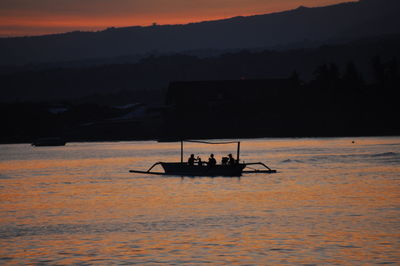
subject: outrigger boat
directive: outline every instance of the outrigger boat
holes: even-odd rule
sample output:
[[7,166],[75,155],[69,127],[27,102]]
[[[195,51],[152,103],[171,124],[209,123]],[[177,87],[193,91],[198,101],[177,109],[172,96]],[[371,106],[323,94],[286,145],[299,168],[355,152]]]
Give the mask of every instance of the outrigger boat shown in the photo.
[[[130,170],[131,173],[149,174],[156,175],[166,175],[189,176],[220,176],[237,177],[243,174],[260,173],[276,173],[277,171],[270,168],[262,162],[248,163],[240,162],[240,142],[211,142],[203,141],[185,140],[186,142],[190,142],[208,144],[228,144],[237,143],[237,156],[235,164],[218,164],[211,166],[205,163],[201,164],[190,165],[186,162],[183,161],[183,145],[184,141],[182,139],[181,144],[181,162],[158,162],[154,164],[146,171],[134,170]],[[155,172],[151,170],[160,164],[164,171],[165,172]],[[255,169],[249,166],[258,166],[264,167],[261,169]]]

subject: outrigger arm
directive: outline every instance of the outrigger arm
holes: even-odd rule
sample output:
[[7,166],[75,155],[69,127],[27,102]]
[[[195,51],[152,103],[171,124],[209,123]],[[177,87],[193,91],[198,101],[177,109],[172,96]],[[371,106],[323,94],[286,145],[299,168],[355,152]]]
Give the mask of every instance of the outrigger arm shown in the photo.
[[165,173],[159,172],[151,172],[152,169],[156,166],[161,164],[161,162],[158,162],[154,164],[146,171],[135,170],[131,170],[128,172],[135,173],[149,174],[160,175],[165,175]]
[[260,165],[264,166],[267,170],[255,169],[250,170],[252,171],[247,170],[243,170],[243,173],[276,173],[277,171],[270,168],[268,166],[261,162],[257,162],[255,163],[245,163],[246,167],[248,167],[250,165]]

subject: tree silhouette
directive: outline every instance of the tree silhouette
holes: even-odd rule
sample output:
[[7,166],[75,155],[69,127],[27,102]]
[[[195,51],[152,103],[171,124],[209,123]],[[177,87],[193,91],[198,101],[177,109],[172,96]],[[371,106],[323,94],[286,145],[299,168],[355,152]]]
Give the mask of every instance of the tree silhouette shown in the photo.
[[339,87],[340,77],[340,73],[338,68],[336,64],[330,62],[329,66],[325,64],[318,66],[314,72],[315,80],[317,84],[326,90],[330,92],[334,92]]
[[385,70],[385,75],[388,82],[388,85],[391,90],[395,90],[398,89],[399,79],[399,71],[397,59],[398,58],[394,57],[387,63]]
[[374,56],[371,61],[372,65],[373,73],[377,82],[384,88],[385,74],[385,68],[381,60],[380,56]]
[[364,83],[362,77],[358,71],[355,65],[352,61],[351,61],[346,64],[346,67],[343,76],[343,84],[347,91],[359,91],[362,86],[363,88]]

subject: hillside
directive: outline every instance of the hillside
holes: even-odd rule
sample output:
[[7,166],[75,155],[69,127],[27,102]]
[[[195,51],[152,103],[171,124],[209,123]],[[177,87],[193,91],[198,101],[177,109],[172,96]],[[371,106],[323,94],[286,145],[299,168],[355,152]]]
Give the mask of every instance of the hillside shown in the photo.
[[275,49],[298,48],[347,42],[353,40],[366,37],[400,33],[400,0],[362,0],[361,1],[316,8],[300,7],[294,10],[278,13],[245,17],[238,17],[222,20],[194,23],[183,25],[169,25],[142,27],[110,28],[106,30],[97,32],[78,32],[32,37],[4,38],[0,39],[0,51],[1,65],[17,65],[22,64],[102,59],[126,56],[137,56],[156,53],[161,54],[213,49],[217,50],[238,49]]
[[309,80],[314,77],[316,68],[321,65],[335,63],[342,72],[350,61],[354,63],[366,82],[370,82],[374,80],[372,61],[374,57],[379,56],[385,61],[400,57],[400,35],[386,36],[385,37],[362,39],[346,44],[326,46],[315,48],[275,51],[266,50],[260,51],[244,51],[205,58],[180,54],[147,57],[134,64],[110,64],[106,65],[76,68],[57,68],[33,69],[29,66],[25,67],[15,68],[12,73],[0,74],[2,82],[2,95],[0,102],[31,101],[46,101],[69,100],[86,97],[97,99],[102,95],[105,100],[110,99],[110,94],[119,95],[125,95],[125,91],[132,94],[132,99],[122,96],[122,100],[136,102],[140,93],[141,97],[153,98],[155,93],[165,90],[172,81],[255,79],[288,77],[296,70],[302,80]]

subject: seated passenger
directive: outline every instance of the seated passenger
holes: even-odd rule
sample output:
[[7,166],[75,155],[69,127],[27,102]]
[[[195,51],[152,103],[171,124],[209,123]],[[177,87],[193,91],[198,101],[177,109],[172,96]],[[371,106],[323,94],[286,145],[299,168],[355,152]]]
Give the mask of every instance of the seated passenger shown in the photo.
[[188,160],[188,165],[193,166],[195,161],[194,154],[191,154]]
[[209,159],[208,160],[208,166],[215,166],[216,164],[216,159],[214,158],[214,154],[211,154]]
[[197,159],[199,167],[200,166],[202,166],[202,164],[203,164],[201,159],[198,155]]
[[230,155],[229,153],[228,157],[229,159],[228,163],[229,165],[233,165],[237,163],[236,162],[231,153]]
[[229,159],[228,157],[222,157],[221,163],[222,165],[226,165],[228,163]]

